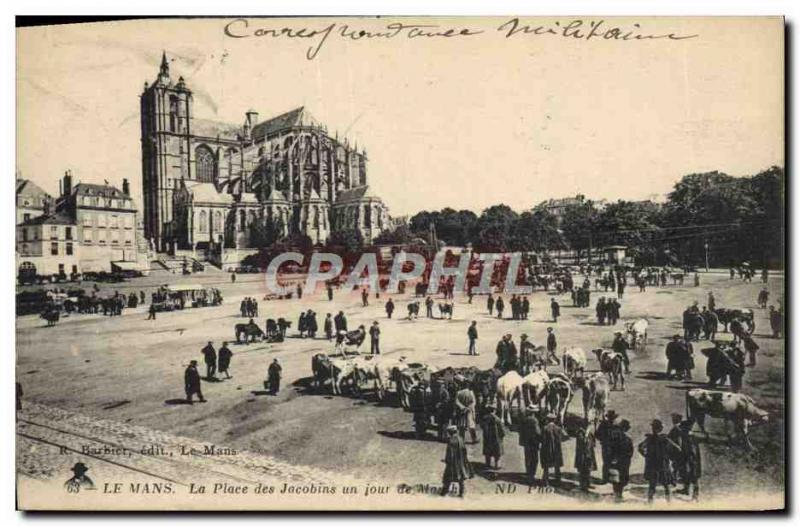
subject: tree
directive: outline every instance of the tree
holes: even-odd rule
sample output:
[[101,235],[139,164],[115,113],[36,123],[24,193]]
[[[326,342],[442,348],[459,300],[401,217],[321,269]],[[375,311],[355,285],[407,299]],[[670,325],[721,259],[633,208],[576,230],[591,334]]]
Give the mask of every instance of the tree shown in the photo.
[[646,262],[653,263],[656,256],[652,240],[661,236],[661,229],[659,222],[661,214],[659,205],[649,201],[628,201],[621,200],[610,204],[599,214],[597,221],[597,238],[601,245],[625,245],[634,257],[644,258]]
[[522,212],[512,226],[510,248],[515,251],[531,251],[544,252],[551,249],[563,248],[564,244],[558,225],[558,219],[546,209]]
[[476,233],[473,244],[479,251],[488,252],[504,252],[509,251],[511,244],[511,240],[512,228],[520,216],[506,205],[494,205],[484,210],[475,225]]
[[393,245],[398,244],[409,244],[414,237],[410,229],[407,225],[400,225],[394,230],[383,230],[373,241],[374,244],[389,244]]
[[262,248],[271,246],[281,238],[284,229],[282,219],[275,220],[269,217],[251,222],[249,229],[250,239],[250,246]]
[[587,200],[582,202],[568,205],[562,213],[560,226],[564,241],[570,248],[579,252],[584,251],[589,249],[597,244],[593,237],[598,227],[598,223],[600,214],[597,209],[594,202]]
[[345,252],[350,254],[358,252],[364,246],[364,240],[362,232],[358,229],[349,229],[346,230],[334,232],[330,239],[330,245],[339,246],[343,248]]

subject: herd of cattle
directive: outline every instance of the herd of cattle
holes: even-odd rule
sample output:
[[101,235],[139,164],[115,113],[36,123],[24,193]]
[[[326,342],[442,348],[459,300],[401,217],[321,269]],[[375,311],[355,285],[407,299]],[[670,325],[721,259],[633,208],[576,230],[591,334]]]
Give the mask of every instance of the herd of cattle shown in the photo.
[[[496,368],[481,370],[475,367],[437,367],[431,364],[382,355],[361,355],[357,349],[364,338],[352,338],[348,336],[342,344],[338,345],[334,354],[318,353],[311,358],[313,388],[320,391],[328,385],[332,394],[341,396],[345,391],[360,398],[365,391],[372,390],[380,403],[386,403],[393,394],[404,410],[428,413],[435,421],[438,392],[442,387],[448,391],[449,399],[453,399],[458,390],[469,387],[475,395],[477,412],[481,415],[490,401],[504,422],[511,424],[514,411],[518,414],[526,407],[533,405],[555,415],[562,426],[573,398],[580,392],[583,418],[595,426],[605,412],[613,391],[625,391],[624,357],[621,353],[601,348],[591,350],[599,366],[599,371],[589,371],[586,351],[571,346],[563,350],[560,371],[547,370],[548,362],[540,361],[536,370],[504,370]],[[686,392],[686,417],[698,424],[702,432],[707,434],[704,425],[706,416],[721,418],[727,423],[731,421],[746,448],[752,447],[748,437],[749,425],[767,421],[767,413],[758,408],[752,398],[740,393],[702,389],[691,389]],[[626,339],[634,352],[646,348],[648,323],[645,318],[626,324]],[[351,345],[355,350],[345,350]]]

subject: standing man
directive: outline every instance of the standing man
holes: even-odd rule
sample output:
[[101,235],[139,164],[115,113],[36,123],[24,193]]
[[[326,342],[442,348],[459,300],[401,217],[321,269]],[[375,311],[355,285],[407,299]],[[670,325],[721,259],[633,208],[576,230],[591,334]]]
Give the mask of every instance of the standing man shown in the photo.
[[543,480],[546,487],[550,487],[549,472],[550,468],[553,468],[555,475],[555,484],[560,486],[561,474],[561,468],[563,465],[563,458],[561,442],[567,437],[556,422],[556,415],[553,413],[548,413],[547,418],[547,423],[543,429],[542,436],[540,456],[543,469]]
[[529,486],[533,486],[535,482],[535,477],[538,466],[539,454],[539,448],[541,443],[542,433],[541,426],[538,419],[533,405],[529,405],[526,409],[525,414],[519,425],[519,445],[523,447],[526,474]]
[[504,304],[502,297],[498,297],[495,303],[495,308],[497,312],[497,315],[498,319],[502,319],[503,316]]
[[450,394],[442,381],[437,382],[436,400],[435,404],[438,433],[438,439],[442,442],[447,442],[447,437],[446,430],[449,425],[452,414],[453,413],[451,405]]
[[467,477],[472,477],[471,471],[468,462],[467,450],[463,438],[458,434],[456,426],[451,425],[447,429],[448,438],[444,462],[445,462],[445,469],[443,475],[443,486],[440,492],[440,496],[446,496],[450,489],[452,483],[457,481],[459,488],[459,497],[463,497],[464,493],[464,482]]
[[339,311],[339,312],[334,318],[334,325],[336,333],[336,343],[339,344],[344,340],[344,335],[347,331],[347,321],[343,311]]
[[629,472],[634,450],[632,440],[628,433],[630,429],[630,424],[628,420],[624,419],[620,421],[618,429],[613,432],[610,458],[609,477],[611,481],[616,502],[623,502],[623,490],[629,482]]
[[471,443],[477,443],[476,422],[475,414],[476,406],[476,402],[475,395],[463,376],[458,375],[456,378],[460,390],[456,393],[455,400],[454,414],[460,436],[464,440],[468,429],[471,439]]
[[557,340],[552,327],[547,327],[547,333],[548,333],[546,346],[548,355],[545,361],[545,366],[549,363],[551,359],[554,360],[555,364],[560,365],[560,359],[556,356],[557,344]]
[[488,295],[487,302],[487,309],[490,316],[493,315],[493,311],[495,303],[495,301],[491,293]]
[[362,300],[362,304],[363,308],[368,306],[368,301],[369,295],[367,291],[367,287],[363,288],[362,287],[361,296]]
[[205,347],[201,351],[204,356],[204,360],[207,368],[207,373],[206,378],[210,380],[215,378],[217,363],[217,357],[216,352],[210,340]]
[[685,420],[680,423],[679,445],[681,452],[681,471],[684,485],[682,493],[689,495],[690,485],[693,490],[691,497],[696,502],[699,498],[699,479],[702,474],[701,457],[699,445],[696,439],[690,432],[693,424],[690,420]]
[[715,311],[715,306],[716,308],[715,301],[715,297],[713,293],[713,291],[709,291],[708,295],[707,306],[710,311]]
[[773,338],[778,338],[782,337],[783,333],[783,316],[781,312],[775,309],[774,305],[769,305],[769,314],[770,324],[773,334]]
[[645,439],[638,445],[638,451],[645,459],[645,467],[644,478],[649,482],[647,498],[648,503],[652,503],[657,486],[663,486],[666,500],[670,502],[670,488],[672,481],[670,466],[670,458],[680,455],[680,448],[663,434],[663,425],[660,420],[654,419],[651,424],[652,433],[647,435]]
[[225,373],[227,379],[231,378],[228,371],[230,363],[232,356],[232,352],[227,346],[227,342],[223,342],[222,346],[218,352],[219,373]]
[[388,319],[392,319],[392,314],[395,308],[395,306],[391,298],[389,298],[386,303],[385,306],[385,310],[387,314]]
[[193,404],[193,395],[196,393],[200,402],[205,402],[204,398],[201,391],[201,382],[199,373],[197,369],[198,362],[195,360],[191,360],[189,366],[185,369],[184,380],[186,398],[189,404]]
[[156,310],[155,303],[151,302],[148,312],[148,315],[147,320],[155,320],[156,318]]
[[301,283],[298,283],[296,286],[296,291],[298,299],[302,299],[303,289]]
[[503,442],[505,431],[502,420],[495,414],[495,405],[490,401],[486,406],[486,412],[481,419],[481,426],[483,433],[483,451],[487,470],[492,468],[491,461],[494,460],[494,469],[500,469],[499,461],[504,453]]
[[330,313],[327,313],[324,322],[324,330],[327,340],[330,341],[332,340],[333,332],[333,321]]
[[583,420],[579,423],[576,435],[575,457],[574,464],[579,477],[579,486],[582,491],[587,492],[590,488],[591,472],[596,470],[597,466],[595,454],[595,437],[593,431],[588,430],[588,420]]
[[560,306],[558,302],[557,302],[555,298],[551,298],[551,313],[553,318],[553,322],[557,324],[558,318],[560,315]]
[[605,414],[596,431],[596,438],[601,442],[602,474],[602,483],[607,484],[610,480],[609,472],[612,462],[612,456],[614,445],[614,438],[617,427],[615,422],[617,415],[616,410],[610,409]]
[[434,301],[430,295],[429,294],[426,298],[425,302],[426,310],[426,317],[429,318],[433,318],[433,307]]
[[379,344],[380,332],[379,323],[375,320],[369,330],[370,337],[371,343],[371,354],[375,355],[380,354]]
[[630,364],[628,354],[629,344],[623,336],[621,331],[616,331],[614,339],[612,343],[612,350],[622,355],[625,367],[626,374],[630,374]]
[[471,356],[477,356],[478,354],[476,351],[476,341],[478,338],[478,333],[476,325],[476,321],[472,321],[470,326],[467,332],[469,343],[468,354]]
[[527,297],[528,296],[524,296],[522,302],[522,318],[527,320],[529,315],[530,309],[530,302]]
[[327,297],[330,302],[331,301],[333,300],[333,288],[330,282],[326,282],[326,287]]
[[277,358],[275,358],[268,368],[268,378],[267,382],[269,386],[269,394],[273,395],[277,395],[279,393],[281,377],[282,377],[282,368]]

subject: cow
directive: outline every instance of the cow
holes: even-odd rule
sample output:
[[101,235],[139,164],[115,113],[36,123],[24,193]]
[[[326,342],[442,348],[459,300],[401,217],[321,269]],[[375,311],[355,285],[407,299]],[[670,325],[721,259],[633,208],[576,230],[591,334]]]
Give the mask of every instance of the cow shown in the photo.
[[264,333],[258,325],[252,322],[250,323],[241,323],[235,325],[235,335],[237,343],[241,343],[241,336],[244,336],[244,343],[248,343],[255,342],[257,337],[263,339]]
[[413,318],[418,318],[420,305],[419,301],[410,302],[407,306],[408,318],[410,320]]
[[275,337],[279,334],[278,327],[275,319],[270,318],[266,320],[265,333],[266,337],[269,338]]
[[496,400],[500,418],[505,422],[510,425],[511,421],[510,413],[512,405],[515,399],[520,406],[521,402],[521,390],[523,382],[523,378],[515,371],[509,371],[497,380],[496,391]]
[[648,337],[647,332],[650,324],[646,318],[641,318],[633,322],[628,322],[625,324],[629,345],[632,350],[640,349],[644,348],[647,344]]
[[623,355],[614,351],[602,349],[594,349],[593,353],[597,356],[602,373],[608,375],[609,381],[613,383],[613,390],[617,390],[618,384],[621,385],[621,390],[625,391],[624,382],[624,359]]
[[610,398],[610,386],[608,378],[602,373],[596,373],[590,376],[576,379],[576,386],[582,388],[582,397],[584,417],[587,421],[591,420],[596,428],[600,416],[604,414],[608,402]]
[[423,363],[410,363],[395,371],[395,377],[394,381],[396,385],[397,396],[402,407],[407,410],[411,408],[411,403],[409,395],[412,389],[423,381],[429,385],[432,383],[432,376],[437,371],[436,367]]
[[752,334],[755,329],[754,313],[751,309],[743,308],[719,308],[714,310],[719,320],[723,325],[726,332],[728,331],[728,327],[731,322],[736,321],[743,323],[747,326],[748,333]]
[[440,318],[444,319],[446,315],[450,320],[453,317],[454,305],[453,303],[438,303],[438,309],[440,314]]
[[366,335],[366,331],[363,325],[360,325],[359,328],[353,331],[340,331],[339,335],[343,337],[334,345],[334,354],[339,354],[343,355],[347,354],[345,351],[345,347],[356,347],[356,352],[364,342]]
[[314,386],[317,391],[324,384],[326,380],[331,379],[331,369],[330,358],[325,353],[319,353],[312,356],[312,365],[311,363]]
[[342,394],[342,388],[345,381],[352,380],[355,387],[358,387],[358,378],[355,377],[355,373],[358,366],[354,358],[346,356],[342,358],[329,358],[332,394],[337,395]]
[[533,404],[537,404],[541,406],[542,401],[546,392],[549,381],[549,376],[546,370],[538,370],[526,375],[523,379],[522,392],[523,400],[526,406]]
[[582,348],[572,347],[568,347],[564,352],[562,360],[562,365],[567,376],[571,379],[579,373],[582,375],[585,370],[587,361],[585,353]]
[[546,404],[548,411],[556,415],[557,420],[560,425],[563,425],[567,410],[573,396],[573,392],[570,378],[562,373],[557,373],[549,377],[549,381],[547,385],[545,397]]
[[372,361],[372,366],[375,383],[376,394],[379,401],[384,401],[389,388],[390,384],[394,382],[396,391],[400,391],[398,371],[406,367],[405,359],[404,355],[398,358],[383,357],[377,356]]
[[52,327],[58,322],[60,318],[60,314],[59,310],[55,309],[51,309],[44,312],[39,316],[47,322],[47,327]]
[[687,420],[698,424],[706,439],[710,436],[704,427],[705,416],[724,419],[725,425],[725,432],[730,443],[731,439],[728,426],[729,421],[733,422],[735,432],[741,435],[745,447],[748,451],[754,449],[749,439],[749,426],[768,422],[768,413],[758,408],[752,398],[744,394],[701,389],[693,389],[686,392],[686,408]]

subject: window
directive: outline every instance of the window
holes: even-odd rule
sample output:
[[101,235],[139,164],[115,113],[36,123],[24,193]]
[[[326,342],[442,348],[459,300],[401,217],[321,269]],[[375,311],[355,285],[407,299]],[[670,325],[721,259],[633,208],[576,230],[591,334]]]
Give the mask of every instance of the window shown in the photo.
[[97,233],[98,243],[102,245],[104,245],[106,241],[106,231],[104,230],[99,230]]
[[132,228],[133,219],[132,216],[128,215],[124,216],[124,227],[127,228]]
[[31,214],[29,213],[25,213],[23,216],[23,222],[28,222],[31,218]]
[[196,170],[196,177],[199,182],[213,182],[216,178],[217,165],[215,157],[212,151],[206,145],[201,145],[196,148],[195,154]]
[[25,255],[29,254],[30,252],[30,248],[28,244],[23,244],[22,247],[22,254]]
[[54,225],[50,227],[50,239],[58,239],[58,227]]
[[93,241],[93,232],[94,231],[89,228],[84,228],[83,233],[83,241],[88,244],[91,244]]
[[73,255],[73,243],[66,243],[66,255],[70,256]]
[[65,273],[65,267],[63,263],[62,263],[58,265],[58,272],[61,276],[62,275]]
[[208,220],[206,212],[202,209],[199,214],[198,226],[198,230],[201,232],[207,232],[208,230]]
[[93,215],[90,213],[84,213],[83,216],[82,222],[84,226],[84,227],[88,227],[92,226],[93,220]]
[[101,213],[97,215],[97,220],[98,218],[97,225],[100,227],[105,227],[106,225],[106,215],[103,213]]
[[133,240],[133,232],[131,231],[125,231],[125,244],[130,245],[132,244]]
[[51,245],[51,255],[58,255],[59,251],[58,250],[58,243],[56,242],[52,242]]
[[116,215],[112,215],[110,218],[110,227],[113,228],[117,228],[118,226],[118,216]]
[[177,131],[178,105],[179,101],[177,97],[171,95],[170,100],[170,114],[169,127],[171,132]]
[[68,226],[66,227],[65,228],[65,237],[67,240],[71,240],[73,239],[72,234],[72,228]]
[[27,242],[28,240],[28,230],[25,228],[23,228],[22,231],[22,238],[23,242]]
[[215,211],[213,217],[213,231],[216,233],[220,232],[221,228],[221,212],[219,211]]
[[118,244],[120,238],[119,234],[119,230],[112,230],[111,233],[111,243],[114,244]]

